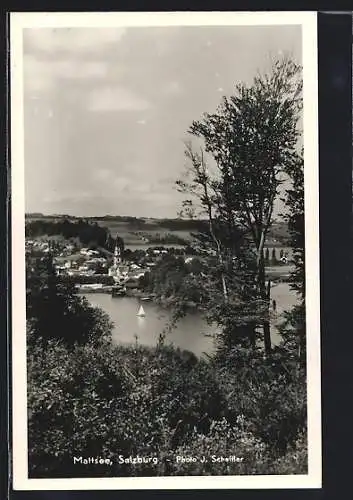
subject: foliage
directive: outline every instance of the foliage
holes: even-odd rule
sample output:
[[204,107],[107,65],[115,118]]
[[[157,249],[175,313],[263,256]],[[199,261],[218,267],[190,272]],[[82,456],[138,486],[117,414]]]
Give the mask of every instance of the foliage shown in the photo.
[[[293,473],[300,473],[305,465],[304,452],[299,463],[295,461],[292,449],[281,451],[273,434],[269,433],[265,443],[260,434],[261,424],[256,425],[252,414],[254,405],[260,406],[256,418],[271,418],[272,425],[281,428],[284,411],[279,407],[293,404],[290,398],[286,404],[286,392],[282,390],[280,403],[275,397],[277,413],[272,414],[266,401],[270,388],[262,397],[259,390],[255,392],[254,399],[250,398],[249,383],[244,393],[234,369],[218,373],[211,361],[198,359],[190,353],[162,345],[152,350],[139,345],[123,346],[84,344],[68,349],[61,341],[49,340],[45,346],[36,339],[28,348],[29,463],[31,477],[58,477],[131,476],[193,474],[257,474],[286,469]],[[201,456],[219,456],[236,455],[244,461],[231,464],[219,463],[200,468],[192,464],[185,465],[176,461],[176,455]],[[74,456],[111,458],[113,466],[72,464]],[[120,464],[118,458],[121,453],[124,457],[149,456],[158,458],[158,464]],[[294,447],[299,435],[294,426],[291,441]],[[242,404],[236,408],[234,394],[234,390]]]
[[[68,316],[67,322],[59,317],[63,313],[64,318],[77,298],[67,289],[55,288],[57,300],[61,295],[65,298],[63,310],[56,304],[50,322],[43,305],[30,309],[28,329],[28,363],[29,459],[31,477],[63,477],[195,474],[200,472],[194,463],[186,465],[173,460],[175,456],[184,454],[233,455],[234,449],[245,460],[236,463],[216,462],[212,473],[236,474],[286,470],[299,474],[305,466],[305,451],[302,446],[299,454],[291,449],[300,435],[305,435],[305,394],[304,379],[284,350],[274,353],[271,360],[264,360],[261,350],[242,348],[220,350],[214,359],[197,359],[194,355],[160,343],[154,350],[139,345],[117,346],[102,341],[102,333],[110,331],[101,315],[87,323],[87,304],[74,310],[75,317]],[[44,285],[52,279],[50,258],[39,263],[35,276],[30,276],[31,292],[49,296]],[[120,464],[116,455],[158,457],[158,464]],[[73,464],[73,456],[112,458],[112,466]],[[43,284],[43,289],[36,290],[34,284]],[[205,467],[202,473],[207,475],[209,468]],[[87,330],[87,335],[83,334],[82,324]]]
[[219,383],[223,393],[227,395],[227,416],[229,421],[234,423],[238,415],[242,414],[251,425],[252,431],[268,445],[278,450],[285,451],[288,445],[294,442],[298,433],[304,431],[306,423],[306,381],[304,372],[296,370],[295,360],[291,359],[284,350],[274,351],[270,359],[265,359],[260,349],[252,350],[238,347],[218,354],[215,366],[219,379]]
[[286,475],[290,475],[294,473],[297,474],[308,474],[308,448],[307,441],[305,433],[300,433],[297,439],[293,445],[289,447],[288,451],[283,455],[279,457],[272,467],[273,473]]
[[288,164],[287,168],[287,172],[291,180],[291,186],[287,190],[284,200],[288,209],[288,214],[286,215],[290,236],[290,242],[293,249],[293,255],[294,269],[291,273],[290,278],[290,285],[300,298],[300,302],[293,310],[286,313],[281,329],[284,344],[293,354],[305,370],[306,365],[306,344],[305,291],[305,230],[304,207],[304,159],[302,150],[301,155]]
[[306,474],[307,470],[307,444],[304,435],[300,434],[298,438],[285,454],[279,455],[276,459],[274,454],[264,442],[251,431],[251,427],[246,421],[243,415],[238,416],[234,425],[230,425],[226,418],[212,422],[209,433],[205,434],[199,433],[195,430],[193,436],[187,444],[176,449],[176,456],[183,457],[196,457],[200,460],[193,462],[183,462],[173,463],[171,469],[174,473],[186,475],[231,475]]
[[[183,257],[170,254],[165,254],[149,274],[148,283],[145,290],[154,294],[157,300],[170,305],[173,305],[175,309],[179,309],[180,315],[186,307],[188,303],[192,302],[196,305],[201,305],[204,295],[203,291],[200,287],[197,277],[202,271],[202,266],[198,259],[187,264]],[[197,269],[197,262],[200,263],[200,267]]]
[[112,285],[115,283],[113,277],[105,274],[95,274],[90,276],[81,274],[71,275],[58,275],[57,280],[58,283],[69,285],[70,284],[95,284]]
[[65,239],[78,238],[82,244],[89,246],[93,248],[98,247],[102,247],[108,250],[113,251],[116,243],[118,243],[123,252],[124,246],[123,239],[117,236],[114,240],[107,228],[99,226],[97,222],[88,222],[82,219],[75,220],[74,222],[66,218],[59,220],[44,219],[32,220],[26,223],[25,232],[26,230],[26,237],[36,237],[44,235],[52,236],[53,235],[62,235]]
[[291,275],[291,286],[300,296],[304,301],[305,293],[305,240],[304,197],[304,159],[302,150],[301,155],[294,158],[287,166],[287,173],[291,181],[291,185],[286,191],[284,200],[289,212],[285,216],[288,226],[290,237],[290,244],[293,249],[293,260],[295,268]]
[[91,339],[95,342],[109,341],[112,327],[109,317],[98,308],[92,307],[84,297],[78,296],[73,283],[66,283],[56,276],[51,255],[27,260],[26,285],[26,309],[27,319],[30,325],[31,339],[39,337],[44,340],[53,339],[61,339],[69,346],[76,342],[84,343]]
[[[190,197],[184,201],[184,213],[194,216],[197,211],[207,217],[210,245],[217,258],[219,266],[219,279],[222,285],[224,303],[229,305],[229,282],[232,278],[228,268],[230,262],[239,257],[239,249],[244,249],[244,237],[250,238],[256,259],[256,272],[249,275],[248,286],[253,287],[256,277],[257,295],[253,300],[260,300],[266,307],[262,308],[262,317],[250,318],[249,333],[253,340],[256,334],[254,326],[260,322],[263,326],[264,344],[267,355],[271,350],[269,319],[269,285],[266,284],[264,250],[267,236],[272,223],[274,204],[288,164],[297,157],[296,146],[300,134],[297,124],[302,103],[300,69],[290,58],[276,60],[270,73],[257,76],[249,87],[243,83],[236,85],[234,94],[230,98],[224,97],[215,114],[205,113],[202,119],[193,122],[189,133],[203,143],[200,152],[196,152],[190,142],[186,148],[186,154],[191,165],[184,180],[177,181],[178,189]],[[242,286],[237,291],[237,301],[242,293]],[[250,262],[249,253],[246,262]],[[241,259],[246,253],[242,252]]]
[[[247,425],[242,416],[239,416],[235,425],[230,425],[226,418],[213,421],[207,434],[201,433],[195,429],[189,441],[176,449],[175,453],[177,457],[197,457],[197,461],[193,462],[173,462],[171,470],[179,474],[190,475],[228,475],[267,474],[269,469],[270,457],[266,445],[249,430]],[[228,460],[221,461],[221,457]]]
[[248,263],[245,257],[230,261],[226,269],[227,275],[227,287],[228,299],[226,303],[223,299],[223,291],[220,278],[222,270],[214,255],[201,255],[188,261],[172,255],[165,255],[157,266],[152,269],[145,287],[146,291],[154,294],[157,300],[163,304],[172,307],[175,321],[191,309],[195,307],[202,312],[208,322],[220,326],[222,332],[218,338],[219,344],[230,346],[248,341],[253,345],[256,341],[255,328],[256,318],[260,318],[263,313],[264,305],[260,300],[256,300],[256,293],[251,278],[254,274],[252,267],[253,261],[250,256]]

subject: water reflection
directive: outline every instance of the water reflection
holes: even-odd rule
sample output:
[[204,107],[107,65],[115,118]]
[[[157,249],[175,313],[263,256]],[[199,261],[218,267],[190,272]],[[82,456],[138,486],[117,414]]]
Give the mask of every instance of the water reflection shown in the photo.
[[180,320],[174,328],[169,329],[172,318],[170,312],[152,303],[144,303],[145,316],[141,317],[137,315],[140,304],[139,300],[131,297],[113,298],[107,294],[95,294],[91,293],[86,295],[87,298],[93,305],[101,307],[104,311],[108,313],[114,324],[113,335],[113,342],[118,343],[131,343],[136,341],[136,335],[139,343],[150,346],[155,346],[161,333],[166,333],[166,343],[171,343],[180,348],[192,351],[199,356],[205,352],[210,353],[214,351],[214,344],[212,336],[216,333],[216,329],[205,322],[201,315],[196,313],[190,314]]
[[[199,357],[204,353],[210,354],[215,351],[214,336],[217,332],[217,327],[209,325],[198,313],[190,313],[179,321],[175,327],[168,329],[171,323],[171,313],[151,302],[143,302],[145,316],[141,317],[137,315],[141,303],[138,299],[127,297],[113,298],[108,294],[86,294],[87,299],[94,305],[98,306],[108,313],[114,324],[113,335],[113,343],[119,343],[130,344],[136,342],[136,336],[139,343],[150,346],[156,346],[161,333],[166,332],[166,342],[171,343],[180,348],[191,351]],[[292,307],[296,302],[296,297],[287,284],[279,284],[272,288],[271,293],[277,304],[277,317],[279,318],[284,309]],[[274,344],[278,343],[279,336],[274,327],[272,334],[272,340]]]

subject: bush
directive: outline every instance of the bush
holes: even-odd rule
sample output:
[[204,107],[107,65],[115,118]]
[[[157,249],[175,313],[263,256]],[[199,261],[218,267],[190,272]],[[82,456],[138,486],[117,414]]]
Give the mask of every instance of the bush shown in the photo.
[[[270,459],[267,448],[264,443],[253,435],[248,429],[243,417],[239,416],[234,426],[230,425],[226,418],[218,421],[213,421],[207,434],[199,433],[195,430],[189,441],[175,450],[175,459],[169,469],[176,474],[189,475],[231,475],[264,474],[268,473],[268,466]],[[182,457],[194,457],[195,461],[187,463],[182,461]]]
[[[261,474],[270,470],[296,473],[306,467],[305,426],[306,422],[305,377],[302,371],[298,371],[283,346],[268,360],[264,359],[262,351],[245,347],[218,351],[217,357],[207,360],[199,359],[191,353],[163,344],[163,337],[155,349],[138,345],[116,346],[111,345],[111,322],[102,310],[90,306],[86,299],[77,295],[73,286],[59,282],[49,261],[40,259],[36,272],[27,275],[29,454],[30,477],[71,477],[134,476],[192,474]],[[157,463],[128,464],[119,462],[119,455],[126,457],[146,456],[155,459]],[[73,463],[74,457],[100,457],[111,460],[111,465]],[[207,463],[175,461],[175,456],[209,456]],[[213,462],[211,456],[232,456],[236,453],[239,462]]]
[[122,417],[127,411],[124,405],[126,396],[131,391],[131,380],[121,364],[119,357],[109,345],[102,346],[98,349],[92,345],[76,346],[70,351],[59,342],[49,341],[45,348],[37,341],[29,351],[28,360],[29,451],[30,473],[32,477],[68,477],[73,475],[73,457],[78,455],[93,456],[124,448],[124,441],[118,432],[112,432],[116,423],[123,422]]
[[284,355],[274,354],[270,360],[264,359],[262,351],[255,351],[247,349],[236,348],[216,360],[216,370],[218,374],[220,388],[227,398],[227,417],[230,422],[235,422],[239,414],[243,414],[249,423],[254,434],[274,449],[275,453],[285,453],[287,446],[294,444],[298,434],[306,428],[306,384],[305,373],[294,370]]
[[[274,450],[270,438],[266,444],[260,435],[261,424],[260,420],[267,411],[267,420],[262,421],[264,429],[277,428],[283,414],[291,411],[277,408],[280,413],[271,415],[259,394],[250,404],[249,386],[242,394],[239,379],[225,381],[223,372],[217,373],[216,364],[211,361],[199,360],[190,353],[162,345],[155,349],[138,346],[113,346],[109,344],[94,345],[90,343],[68,347],[56,340],[50,340],[45,344],[35,339],[28,347],[29,457],[30,477],[97,477],[196,474],[259,474],[274,470],[289,470],[294,473],[303,468],[306,459],[304,442],[298,447],[295,443],[282,458],[279,450]],[[176,456],[236,456],[244,460],[235,463],[217,462],[184,464],[176,461]],[[108,458],[112,460],[112,466],[73,464],[73,456]],[[119,463],[119,455],[126,457],[146,456],[158,458],[158,463],[132,464]],[[263,405],[256,413],[253,405]],[[239,390],[236,398],[233,391],[236,386]],[[282,407],[286,397],[282,394]],[[228,376],[235,378],[229,370]]]
[[289,474],[308,474],[308,452],[306,434],[303,432],[299,434],[297,439],[294,444],[288,450],[286,454],[278,458],[276,462],[274,463],[273,468],[275,474],[282,474],[284,475]]
[[64,275],[58,276],[58,282],[64,284],[68,285],[83,284],[93,284],[97,283],[105,285],[114,285],[115,282],[112,276],[107,275],[103,274],[96,274],[91,276],[83,275],[72,275],[74,276]]
[[91,306],[86,298],[78,295],[73,283],[64,283],[56,276],[51,256],[38,259],[27,265],[26,313],[30,328],[29,342],[36,337],[43,340],[56,339],[62,340],[67,345],[78,343],[83,344],[89,341],[97,343],[111,340],[112,324],[108,315],[98,308]]
[[[197,359],[190,354],[168,348],[159,349],[157,357],[155,350],[139,347],[114,347],[108,344],[97,347],[90,344],[75,346],[69,351],[61,342],[49,341],[45,346],[36,340],[29,349],[28,360],[28,405],[30,410],[29,421],[29,459],[32,477],[62,477],[76,475],[102,474],[101,466],[72,466],[73,455],[116,457],[117,452],[127,456],[137,454],[162,456],[165,450],[170,450],[177,431],[178,441],[183,441],[192,425],[201,421],[205,413],[210,413],[216,400],[211,387],[204,384],[205,369],[197,370]],[[135,469],[130,466],[116,464],[102,473],[105,475],[131,475]],[[148,473],[153,465],[148,464],[138,468],[137,473]],[[184,417],[183,426],[175,426]]]

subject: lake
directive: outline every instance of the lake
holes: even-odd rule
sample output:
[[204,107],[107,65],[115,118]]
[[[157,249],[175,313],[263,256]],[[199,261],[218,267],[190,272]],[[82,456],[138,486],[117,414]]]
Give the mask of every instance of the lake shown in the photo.
[[[112,298],[109,294],[92,293],[85,295],[91,304],[102,308],[110,317],[114,324],[113,335],[113,343],[119,343],[130,344],[134,342],[136,334],[139,343],[150,346],[156,346],[159,335],[169,323],[171,316],[171,312],[151,302],[143,302],[143,307],[146,313],[145,317],[138,317],[137,313],[141,303],[139,299],[131,297]],[[213,335],[217,332],[217,328],[208,324],[199,313],[189,313],[179,321],[174,329],[167,333],[166,342],[172,343],[177,347],[193,352],[196,356],[201,356],[205,353],[210,354],[215,350]],[[277,317],[285,309],[292,307],[296,302],[295,294],[291,291],[287,283],[281,283],[272,287],[271,294],[272,298],[276,300],[277,306]],[[273,344],[279,343],[280,338],[273,324],[272,333],[272,340]]]

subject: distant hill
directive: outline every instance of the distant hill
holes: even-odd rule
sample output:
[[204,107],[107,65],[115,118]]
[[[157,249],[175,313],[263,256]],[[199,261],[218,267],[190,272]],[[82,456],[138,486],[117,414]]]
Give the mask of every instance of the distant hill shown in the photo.
[[[165,233],[178,233],[180,237],[187,237],[191,233],[196,232],[202,229],[207,221],[203,220],[198,220],[174,218],[143,218],[128,216],[116,216],[110,215],[91,217],[83,217],[71,216],[63,214],[44,215],[40,213],[30,213],[26,215],[26,222],[43,221],[61,222],[65,220],[72,222],[81,220],[87,223],[97,224],[102,227],[108,229],[112,235],[118,234],[129,241],[131,238],[139,241],[141,237],[137,236],[140,232],[153,234],[158,233],[162,235]],[[289,234],[287,224],[283,222],[274,222],[269,232],[267,238],[267,246],[288,246]]]
[[[25,215],[26,219],[41,218],[45,218],[44,214],[38,212],[35,212],[31,213],[26,213]],[[49,215],[48,217],[50,217]]]

